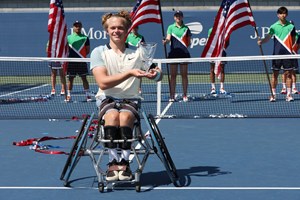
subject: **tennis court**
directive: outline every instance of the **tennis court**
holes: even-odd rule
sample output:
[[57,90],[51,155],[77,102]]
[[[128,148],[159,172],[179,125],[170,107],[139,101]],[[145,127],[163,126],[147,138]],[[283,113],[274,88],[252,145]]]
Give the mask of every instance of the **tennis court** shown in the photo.
[[[72,103],[66,103],[63,96],[49,96],[51,88],[47,62],[42,61],[38,64],[34,61],[29,66],[43,71],[32,70],[37,74],[22,74],[21,70],[14,72],[13,67],[5,68],[12,71],[2,70],[0,78],[1,92],[0,148],[2,153],[0,192],[0,199],[48,199],[85,198],[94,199],[103,198],[118,199],[124,197],[150,199],[241,199],[246,200],[259,199],[299,199],[300,193],[299,175],[296,170],[299,168],[300,138],[298,129],[300,94],[294,95],[295,101],[285,102],[285,96],[278,93],[276,102],[268,102],[269,88],[262,66],[249,68],[259,63],[243,64],[248,71],[239,71],[235,69],[243,70],[239,63],[227,66],[226,94],[211,95],[208,72],[208,62],[192,65],[189,77],[189,102],[182,103],[180,78],[177,87],[177,101],[172,103],[168,102],[168,81],[166,75],[160,86],[147,81],[143,81],[142,94],[143,98],[142,109],[151,114],[158,115],[158,124],[177,169],[183,187],[175,187],[169,178],[163,165],[156,155],[150,155],[141,177],[141,192],[137,193],[133,185],[122,185],[109,192],[99,193],[96,174],[88,157],[83,157],[75,168],[71,178],[71,187],[65,187],[60,176],[68,155],[62,154],[48,154],[36,152],[28,146],[16,146],[12,143],[35,138],[47,137],[64,139],[50,140],[42,142],[51,152],[69,152],[74,141],[72,137],[78,133],[84,116],[97,111],[95,101],[86,102],[80,79],[75,79]],[[89,77],[91,92],[95,93],[98,89],[92,77]],[[21,61],[10,66],[28,65],[28,61]],[[143,131],[147,130],[142,119]]]
[[[85,198],[94,199],[104,198],[117,199],[125,196],[129,198],[160,199],[166,198],[171,199],[253,199],[299,199],[300,192],[299,177],[299,137],[297,125],[298,119],[293,118],[287,119],[203,119],[199,120],[189,119],[163,119],[158,124],[177,169],[179,176],[184,179],[184,187],[175,188],[167,176],[162,164],[155,155],[150,156],[141,178],[142,190],[139,194],[131,187],[121,187],[111,192],[98,193],[96,176],[89,159],[82,158],[74,171],[72,178],[71,188],[65,188],[59,178],[67,156],[65,155],[52,155],[40,153],[30,150],[28,146],[24,147],[13,146],[12,143],[30,138],[40,138],[45,136],[58,137],[75,135],[81,124],[81,120],[62,120],[50,121],[46,119],[38,120],[1,120],[0,140],[2,156],[0,190],[0,199],[64,199],[68,198],[81,199]],[[67,151],[72,147],[73,139],[47,141],[43,144],[50,146],[50,150],[57,151]]]

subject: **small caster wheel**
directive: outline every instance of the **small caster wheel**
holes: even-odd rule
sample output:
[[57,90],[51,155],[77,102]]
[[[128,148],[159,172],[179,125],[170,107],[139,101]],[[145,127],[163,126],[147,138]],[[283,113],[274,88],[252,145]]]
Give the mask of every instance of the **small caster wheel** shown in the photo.
[[141,191],[141,187],[140,183],[136,183],[135,187],[136,191],[136,192],[140,192]]
[[98,189],[100,193],[103,193],[104,191],[104,184],[102,183],[98,183]]
[[64,184],[65,187],[70,187],[70,185],[68,181],[65,181]]

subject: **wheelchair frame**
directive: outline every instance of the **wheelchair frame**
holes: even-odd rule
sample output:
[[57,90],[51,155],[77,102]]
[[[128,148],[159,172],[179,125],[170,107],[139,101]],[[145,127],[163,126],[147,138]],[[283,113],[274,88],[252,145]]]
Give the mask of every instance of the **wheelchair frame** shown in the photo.
[[[150,134],[147,138],[141,129],[141,121],[136,121],[133,130],[133,139],[128,140],[128,142],[132,142],[131,149],[131,155],[133,155],[136,161],[135,166],[136,164],[137,170],[133,171],[134,179],[127,181],[106,181],[106,169],[104,170],[101,162],[104,155],[108,154],[107,150],[104,146],[104,143],[112,141],[103,139],[104,137],[104,128],[102,119],[98,119],[99,121],[97,131],[93,136],[91,142],[88,142],[88,133],[94,117],[94,113],[90,116],[86,116],[84,119],[79,132],[74,142],[63,169],[61,174],[60,179],[64,181],[64,186],[70,187],[70,178],[77,164],[82,156],[89,156],[92,162],[93,167],[96,173],[98,181],[98,189],[100,193],[104,192],[105,187],[109,190],[113,189],[114,185],[124,183],[128,183],[135,184],[135,190],[140,193],[141,187],[140,177],[150,154],[156,154],[163,164],[170,179],[174,186],[178,187],[179,177],[174,163],[169,152],[159,129],[152,114],[141,113],[145,121]],[[127,141],[123,140],[113,140],[113,142],[119,143]]]

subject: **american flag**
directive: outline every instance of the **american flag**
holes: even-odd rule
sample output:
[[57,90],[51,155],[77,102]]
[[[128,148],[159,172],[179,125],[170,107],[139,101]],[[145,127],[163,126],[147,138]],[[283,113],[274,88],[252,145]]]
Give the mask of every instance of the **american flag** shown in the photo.
[[162,21],[160,13],[160,1],[158,0],[137,0],[137,2],[130,14],[132,21],[132,25],[128,31],[128,33],[130,33],[132,29],[142,24],[151,22],[158,23],[162,23]]
[[[238,29],[247,25],[251,25],[256,28],[256,26],[250,6],[247,0],[223,0],[216,17],[214,23],[213,29],[211,34],[203,51],[201,57],[221,57],[223,51],[227,48],[229,43],[230,35],[234,30]],[[216,75],[219,75],[219,71],[218,69]],[[218,65],[216,62],[216,66]]]
[[62,0],[50,0],[50,6],[48,24],[49,39],[48,44],[48,57],[67,57],[68,48],[67,43],[67,25],[65,19],[65,15]]

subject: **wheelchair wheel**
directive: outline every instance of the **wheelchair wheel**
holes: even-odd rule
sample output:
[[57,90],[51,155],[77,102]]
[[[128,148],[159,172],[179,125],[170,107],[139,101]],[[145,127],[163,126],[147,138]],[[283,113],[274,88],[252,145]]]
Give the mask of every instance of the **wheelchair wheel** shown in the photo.
[[88,117],[87,115],[84,119],[79,132],[76,138],[76,139],[73,144],[69,154],[67,160],[65,164],[62,172],[60,178],[60,180],[63,180],[65,176],[66,171],[67,173],[68,168],[70,165],[73,157],[78,146],[78,144],[84,132],[84,129],[88,119]]
[[84,118],[80,131],[72,147],[67,160],[63,169],[61,176],[61,180],[65,179],[64,186],[68,187],[69,185],[69,179],[74,169],[81,157],[84,152],[82,152],[82,147],[86,144],[88,131],[92,121],[93,115],[92,115],[88,121],[88,116]]
[[172,182],[176,188],[178,186],[177,181],[179,178],[178,173],[177,175],[177,170],[169,152],[159,129],[157,125],[153,116],[154,115],[149,114],[148,116],[148,120],[150,125],[151,131],[153,133],[154,139],[152,136],[152,138],[156,144],[159,148],[156,149],[156,153],[163,163],[170,178]]

